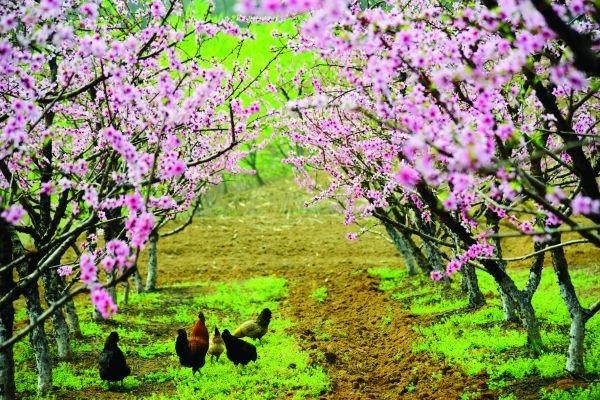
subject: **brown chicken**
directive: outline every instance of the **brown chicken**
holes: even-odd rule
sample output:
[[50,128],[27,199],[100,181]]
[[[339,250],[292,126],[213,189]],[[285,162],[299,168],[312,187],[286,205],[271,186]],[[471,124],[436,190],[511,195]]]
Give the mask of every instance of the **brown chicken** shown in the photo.
[[176,352],[179,358],[181,365],[185,367],[191,367],[194,374],[205,365],[205,359],[209,346],[209,335],[205,323],[205,316],[201,311],[198,315],[198,319],[195,324],[188,339],[185,330],[182,329],[178,330],[178,335],[175,346]]
[[215,327],[214,333],[210,341],[210,345],[208,353],[211,357],[211,363],[215,357],[218,363],[220,355],[225,351],[225,345],[220,333],[217,327]]
[[250,320],[243,323],[235,330],[233,336],[237,338],[248,337],[261,340],[261,338],[266,334],[271,319],[272,313],[268,308],[264,308],[258,316],[256,320]]

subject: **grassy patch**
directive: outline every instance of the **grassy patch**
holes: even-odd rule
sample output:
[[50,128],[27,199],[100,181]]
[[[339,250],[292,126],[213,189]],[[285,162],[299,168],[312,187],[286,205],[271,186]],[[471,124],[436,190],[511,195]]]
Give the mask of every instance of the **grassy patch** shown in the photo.
[[[370,274],[380,278],[380,289],[390,291],[393,298],[400,302],[413,313],[427,317],[429,323],[413,326],[414,330],[420,334],[422,339],[413,344],[413,352],[427,352],[437,357],[441,356],[473,375],[485,371],[490,377],[489,387],[501,391],[515,382],[532,377],[557,378],[565,375],[566,352],[569,339],[568,335],[569,317],[563,302],[552,270],[544,270],[540,286],[533,299],[533,304],[541,324],[542,336],[547,351],[536,359],[526,348],[526,334],[520,326],[505,324],[501,304],[494,281],[486,274],[478,273],[481,290],[486,295],[487,305],[475,312],[466,310],[467,300],[460,291],[458,278],[449,286],[420,277],[408,277],[404,270],[385,268],[369,269]],[[593,318],[587,325],[585,364],[587,372],[600,374],[600,318]],[[599,277],[583,269],[572,271],[572,278],[580,294],[582,303],[587,306],[595,299],[594,293],[600,285]],[[590,396],[581,398],[600,398],[598,387],[591,386],[587,389],[575,389],[569,392],[555,391],[543,394],[549,399],[576,398],[571,396],[581,396],[577,390]],[[528,270],[516,269],[509,272],[520,287],[526,282]]]
[[569,390],[558,390],[542,391],[542,400],[595,400],[600,399],[600,383],[592,383],[588,388],[573,388]]
[[317,301],[318,303],[322,303],[326,300],[328,296],[328,292],[326,287],[323,286],[316,289],[310,294],[310,297]]
[[[132,376],[126,378],[122,398],[183,399],[238,399],[315,398],[329,390],[329,379],[321,367],[309,365],[309,356],[302,352],[287,330],[293,323],[278,314],[279,303],[288,295],[285,279],[271,276],[254,278],[238,282],[215,282],[173,286],[154,293],[131,296],[131,300],[115,320],[99,324],[90,320],[90,313],[82,313],[82,329],[85,339],[73,341],[77,361],[72,363],[61,362],[54,367],[53,376],[58,398],[75,398],[96,397],[107,389],[98,376],[96,361],[107,333],[115,329],[120,335],[120,345],[133,371]],[[263,307],[268,307],[274,312],[269,331],[261,343],[252,341],[257,347],[259,359],[244,368],[237,368],[223,355],[218,363],[207,361],[200,374],[192,375],[191,369],[181,367],[173,349],[177,328],[190,330],[200,309],[205,313],[210,335],[216,327],[233,330],[240,323],[257,315]],[[16,360],[29,368],[17,368],[17,389],[22,398],[36,398],[34,394],[37,380],[31,351],[24,341],[15,346]]]

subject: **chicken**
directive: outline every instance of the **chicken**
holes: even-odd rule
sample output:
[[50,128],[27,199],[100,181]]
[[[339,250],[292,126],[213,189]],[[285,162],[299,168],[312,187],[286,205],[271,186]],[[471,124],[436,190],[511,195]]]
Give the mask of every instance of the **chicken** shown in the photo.
[[205,365],[205,359],[209,346],[209,335],[205,323],[205,316],[201,311],[198,315],[198,319],[195,324],[188,339],[185,330],[179,328],[175,346],[176,354],[178,355],[181,365],[185,367],[191,367],[194,374]]
[[98,358],[100,378],[107,381],[110,388],[110,382],[121,381],[121,386],[123,386],[123,379],[131,374],[131,369],[127,364],[124,354],[118,346],[119,337],[118,333],[113,331],[109,335],[105,342],[103,350]]
[[225,351],[225,346],[223,340],[219,331],[217,327],[215,327],[214,333],[210,341],[210,345],[208,353],[211,357],[211,361],[216,357],[218,363],[220,355]]
[[268,308],[264,308],[260,313],[255,321],[254,320],[250,320],[243,323],[235,330],[233,335],[237,338],[248,337],[261,340],[261,339],[266,333],[271,319],[272,313]]
[[245,365],[252,361],[257,361],[257,356],[256,347],[253,345],[231,335],[232,334],[226,328],[221,335],[225,345],[228,359],[233,362],[236,366],[239,364]]

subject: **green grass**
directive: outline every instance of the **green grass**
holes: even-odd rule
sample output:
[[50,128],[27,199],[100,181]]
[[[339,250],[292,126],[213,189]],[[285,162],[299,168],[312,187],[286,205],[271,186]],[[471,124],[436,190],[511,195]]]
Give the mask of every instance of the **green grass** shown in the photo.
[[[520,326],[506,324],[503,320],[503,314],[495,283],[487,274],[478,273],[481,290],[486,296],[487,306],[473,312],[466,310],[467,300],[459,289],[459,278],[449,286],[420,277],[408,277],[404,270],[387,268],[369,269],[370,275],[380,277],[380,289],[389,291],[392,297],[413,313],[427,318],[428,323],[413,326],[414,330],[419,333],[421,339],[413,344],[413,352],[428,352],[435,357],[442,357],[460,367],[471,376],[484,371],[490,376],[489,387],[500,391],[516,382],[530,377],[557,378],[565,376],[566,351],[568,344],[569,315],[563,302],[552,269],[544,270],[541,283],[533,299],[533,304],[541,324],[542,337],[546,351],[539,357],[534,357],[526,347],[526,334]],[[596,317],[587,323],[585,364],[587,372],[600,374],[600,318]],[[595,300],[594,290],[600,287],[600,278],[582,268],[572,270],[572,279],[580,294],[583,305],[588,306]],[[555,391],[549,399],[565,399],[572,395],[581,398],[600,398],[598,387],[591,386],[581,392],[591,396]],[[527,270],[511,270],[511,274],[519,286],[523,286],[527,278]]]
[[319,303],[324,303],[328,296],[328,292],[326,287],[323,286],[316,289],[310,294],[310,297],[317,301]]
[[[106,391],[106,384],[100,381],[95,363],[108,331],[115,330],[120,334],[120,345],[133,371],[132,375],[124,380],[123,398],[182,399],[237,399],[316,398],[329,391],[329,378],[320,366],[309,365],[309,355],[301,351],[293,336],[287,332],[293,323],[279,314],[279,305],[288,295],[286,279],[268,275],[237,282],[205,282],[169,287],[157,292],[131,296],[130,302],[112,322],[97,324],[90,320],[90,313],[81,313],[84,339],[72,341],[77,361],[72,363],[60,362],[53,370],[54,385],[57,389],[56,394],[63,398],[85,398],[81,391],[90,390],[100,393]],[[261,343],[248,339],[257,346],[258,361],[243,368],[234,366],[223,354],[219,362],[212,363],[209,359],[199,374],[192,376],[191,369],[181,367],[174,351],[174,342],[177,328],[189,330],[195,321],[198,311],[202,310],[206,315],[208,328],[211,336],[215,326],[232,330],[240,323],[257,315],[266,306],[274,312],[269,331]],[[36,377],[32,352],[28,343],[22,341],[15,345],[16,363],[27,368],[17,368],[16,375],[17,390],[20,398],[35,399]],[[153,392],[153,396],[135,394],[138,389]]]
[[596,400],[600,399],[600,383],[596,382],[597,383],[592,383],[589,387],[585,388],[574,388],[566,391],[562,390],[543,391],[541,399],[544,400]]

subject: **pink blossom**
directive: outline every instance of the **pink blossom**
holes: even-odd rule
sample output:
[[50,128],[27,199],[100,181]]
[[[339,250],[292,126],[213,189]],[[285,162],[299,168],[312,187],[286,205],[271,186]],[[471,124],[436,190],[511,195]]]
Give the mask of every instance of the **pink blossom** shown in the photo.
[[64,277],[71,275],[73,271],[73,267],[70,265],[63,265],[57,269],[57,272],[59,276]]
[[132,248],[140,248],[145,244],[149,237],[153,229],[154,220],[154,216],[150,213],[142,213],[141,215],[137,216],[134,215],[127,219],[125,225],[127,230],[128,230],[127,234],[130,239]]
[[349,232],[351,233],[347,233],[347,239],[351,241],[354,241],[358,239],[358,234],[354,232]]
[[0,213],[0,216],[10,224],[15,225],[20,221],[21,221],[26,214],[25,210],[23,208],[20,204],[11,205],[11,206]]
[[90,292],[91,301],[104,318],[108,318],[113,315],[119,310],[113,299],[105,288],[100,287],[99,285],[95,285]]
[[587,196],[577,195],[572,199],[571,204],[572,211],[574,215],[583,215],[600,214],[600,200],[595,200]]
[[97,277],[97,269],[95,263],[95,258],[92,254],[88,253],[83,253],[80,258],[80,278],[87,286],[91,286],[96,281]]
[[124,205],[128,207],[131,212],[138,212],[143,210],[144,208],[144,200],[139,192],[134,192],[136,193],[125,195],[124,198]]
[[402,165],[394,176],[395,180],[399,185],[404,186],[410,189],[414,188],[419,181],[420,177],[419,173],[413,168],[407,165]]
[[45,195],[48,196],[50,196],[54,191],[53,183],[51,182],[43,182],[41,185],[40,192]]
[[97,13],[98,5],[90,2],[91,3],[86,3],[81,5],[79,8],[79,12],[84,16],[87,18],[94,19],[96,18],[98,14]]
[[430,278],[435,281],[440,281],[444,276],[443,272],[436,270],[435,270],[430,273]]
[[457,259],[453,259],[447,264],[446,269],[446,274],[449,276],[455,273],[461,269],[462,265],[462,263]]

